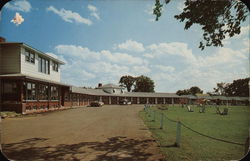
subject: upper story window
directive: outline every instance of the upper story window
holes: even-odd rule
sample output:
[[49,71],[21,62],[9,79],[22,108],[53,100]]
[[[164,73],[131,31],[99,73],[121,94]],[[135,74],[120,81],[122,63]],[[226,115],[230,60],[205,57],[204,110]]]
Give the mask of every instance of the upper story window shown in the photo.
[[39,56],[38,61],[38,71],[46,74],[50,74],[50,67],[49,60]]
[[57,72],[58,72],[59,65],[57,65],[59,64],[53,61],[52,62],[52,69]]
[[25,60],[28,62],[35,64],[35,55],[32,51],[25,49]]

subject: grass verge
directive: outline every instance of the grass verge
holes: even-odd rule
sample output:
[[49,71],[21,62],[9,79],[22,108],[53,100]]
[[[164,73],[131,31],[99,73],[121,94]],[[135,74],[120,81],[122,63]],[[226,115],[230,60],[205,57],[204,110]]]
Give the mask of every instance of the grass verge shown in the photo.
[[[190,161],[196,160],[209,161],[213,160],[217,161],[232,160],[236,160],[240,159],[244,156],[245,146],[226,143],[214,140],[200,135],[189,130],[182,126],[181,129],[181,136],[180,147],[173,146],[176,139],[176,122],[172,122],[164,117],[163,120],[163,129],[160,129],[161,113],[173,120],[179,120],[186,125],[191,128],[204,134],[214,137],[230,141],[241,143],[245,143],[247,136],[248,138],[249,118],[250,111],[248,106],[235,106],[229,107],[229,114],[224,116],[216,114],[216,111],[214,107],[207,107],[205,113],[199,113],[199,108],[193,105],[194,112],[188,112],[187,109],[179,106],[168,107],[168,110],[162,110],[162,105],[160,109],[156,106],[150,108],[152,112],[141,111],[140,115],[144,122],[148,127],[152,134],[158,141],[161,147],[161,150],[168,160],[174,161],[185,160]],[[219,107],[222,109],[225,107]]]

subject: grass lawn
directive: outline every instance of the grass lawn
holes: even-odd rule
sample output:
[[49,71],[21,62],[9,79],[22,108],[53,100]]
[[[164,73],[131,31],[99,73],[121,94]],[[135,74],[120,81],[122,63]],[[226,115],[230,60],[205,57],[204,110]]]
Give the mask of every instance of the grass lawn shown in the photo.
[[[168,160],[175,161],[186,160],[191,161],[195,160],[210,161],[235,160],[241,159],[244,155],[245,149],[245,145],[236,145],[222,142],[218,141],[205,137],[193,132],[182,126],[181,127],[181,131],[180,148],[172,146],[175,142],[176,138],[176,123],[170,121],[165,118],[163,120],[163,126],[164,124],[162,131],[160,128],[161,112],[169,118],[175,120],[179,120],[186,125],[191,128],[201,133],[217,138],[234,142],[241,143],[245,143],[246,139],[248,136],[250,107],[246,106],[229,106],[229,111],[228,115],[223,116],[216,113],[215,107],[206,107],[205,113],[199,113],[199,108],[195,106],[191,107],[195,112],[188,112],[187,108],[183,108],[179,106],[169,106],[167,110],[160,110],[155,106],[150,108],[151,115],[143,111],[139,114],[149,128],[153,135],[158,141],[161,146],[161,150],[166,156]],[[154,119],[154,112],[155,110],[155,121],[151,121]],[[220,108],[221,110],[225,107],[221,106]]]

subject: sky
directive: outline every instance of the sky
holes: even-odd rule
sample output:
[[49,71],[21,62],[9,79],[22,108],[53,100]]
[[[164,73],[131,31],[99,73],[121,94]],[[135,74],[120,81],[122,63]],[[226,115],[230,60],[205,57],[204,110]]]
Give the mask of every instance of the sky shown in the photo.
[[4,6],[1,12],[0,23],[0,36],[5,37],[8,42],[23,42],[43,52],[51,55],[67,63],[61,67],[61,82],[77,86],[96,87],[98,83],[111,83],[118,84],[120,77],[124,75],[138,76],[143,75],[150,77],[155,83],[155,92],[175,92],[178,90],[187,89],[193,86],[197,86],[206,92],[211,92],[218,82],[224,82],[230,83],[234,80],[249,77],[249,16],[242,26],[240,34],[232,38],[226,38],[223,42],[225,47],[208,47],[202,51],[198,48],[199,43],[202,39],[202,31],[200,26],[196,25],[192,26],[189,30],[184,30],[185,24],[176,20],[173,15],[181,13],[184,6],[183,0],[176,0],[165,6],[164,4],[163,13],[159,21],[155,21],[155,17],[152,13],[153,11],[154,1],[136,0],[73,0],[13,0]]

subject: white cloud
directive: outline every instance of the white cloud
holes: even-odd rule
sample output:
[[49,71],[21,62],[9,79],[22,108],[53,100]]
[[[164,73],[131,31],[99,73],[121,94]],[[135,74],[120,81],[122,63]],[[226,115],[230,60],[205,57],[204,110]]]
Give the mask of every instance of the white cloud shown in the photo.
[[153,66],[160,70],[166,72],[171,72],[175,71],[175,68],[171,66],[159,65],[157,65]]
[[148,73],[151,72],[151,68],[150,70],[147,66],[141,65],[143,66],[134,66],[132,67],[132,71],[133,75],[143,75]]
[[[71,84],[83,84],[87,86],[94,84],[95,85],[100,82],[105,83],[118,83],[119,79],[122,75],[131,75],[135,76],[144,75],[148,76],[155,81],[156,91],[167,92],[175,92],[180,89],[185,89],[194,86],[198,86],[203,90],[211,92],[218,82],[229,82],[235,79],[247,77],[249,72],[248,65],[249,61],[248,52],[241,50],[223,47],[215,49],[212,53],[202,54],[194,54],[187,44],[179,42],[166,43],[152,44],[146,47],[143,52],[135,56],[128,53],[113,52],[109,50],[93,51],[86,47],[73,45],[59,45],[55,47],[56,55],[60,58],[66,59],[67,63],[62,69],[62,74],[67,73],[62,79],[70,80]],[[80,81],[75,81],[76,79]]]
[[14,2],[12,1],[7,3],[4,7],[6,7],[8,9],[16,11],[29,12],[30,12],[31,8],[32,8],[30,4],[27,0],[20,0],[18,1],[14,1]]
[[93,12],[96,12],[97,10],[97,8],[96,7],[92,5],[88,5],[88,9]]
[[88,5],[88,8],[90,12],[91,10],[91,14],[90,15],[94,17],[98,20],[100,20],[100,16],[99,15],[98,10],[95,6],[91,5]]
[[145,51],[143,44],[136,41],[130,40],[128,40],[125,42],[117,45],[116,44],[114,48],[116,49],[117,48],[130,51],[135,52],[141,52]]
[[154,54],[150,53],[147,53],[143,55],[144,57],[149,58],[154,58]]
[[92,51],[91,52],[88,48],[80,46],[70,45],[57,45],[55,48],[57,52],[58,53],[64,56],[65,57],[70,57],[77,60],[79,59],[82,60],[86,60],[91,61],[89,60],[95,61],[100,59],[100,54],[96,52]]
[[159,57],[163,56],[164,55],[175,55],[180,56],[185,58],[187,62],[191,63],[196,61],[196,59],[192,52],[192,50],[187,47],[189,46],[185,43],[177,42],[173,42],[171,43],[161,43],[157,45],[158,44],[152,44],[147,47],[147,48],[151,50],[153,54]]
[[47,11],[50,11],[56,14],[61,17],[64,21],[71,23],[76,22],[74,23],[78,23],[90,25],[92,24],[92,21],[86,18],[82,17],[79,13],[71,11],[72,10],[66,10],[63,8],[59,10],[52,6],[49,6],[47,9]]
[[143,59],[139,58],[140,57],[135,57],[125,53],[111,53],[110,51],[104,50],[100,52],[101,56],[105,59],[111,62],[121,64],[143,64]]
[[17,26],[23,23],[24,21],[24,19],[17,11],[14,17],[11,21],[13,23],[17,25]]

